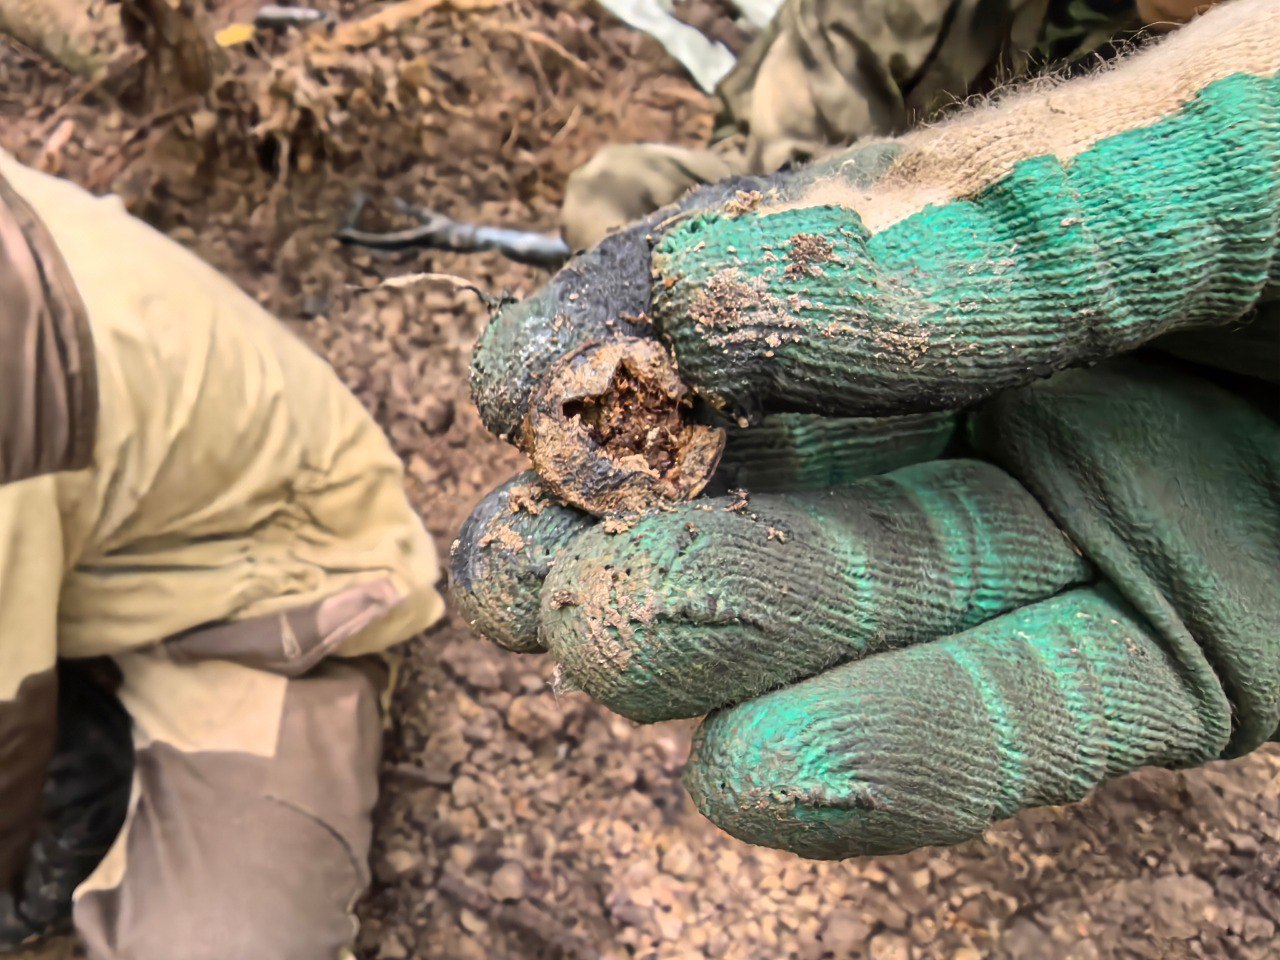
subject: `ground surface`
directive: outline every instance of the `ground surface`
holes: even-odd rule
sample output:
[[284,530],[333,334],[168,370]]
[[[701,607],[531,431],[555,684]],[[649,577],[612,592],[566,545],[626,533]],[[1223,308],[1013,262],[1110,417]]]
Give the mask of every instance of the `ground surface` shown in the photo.
[[[376,885],[365,905],[359,951],[364,958],[844,958],[1273,957],[1280,920],[1280,755],[1273,751],[1192,773],[1147,772],[1110,785],[1076,808],[1030,813],[991,829],[983,843],[889,859],[822,865],[742,845],[719,833],[693,811],[678,782],[691,728],[681,723],[638,728],[575,696],[554,697],[545,661],[502,654],[451,621],[409,647],[398,685],[375,855]],[[475,296],[446,286],[411,292],[361,292],[388,276],[419,269],[459,274],[492,291],[529,292],[542,276],[489,256],[352,254],[329,239],[356,191],[367,191],[381,210],[397,197],[459,216],[551,228],[566,173],[609,140],[699,140],[710,129],[710,106],[653,44],[598,16],[588,3],[515,0],[502,8],[466,13],[438,10],[354,56],[328,57],[294,32],[237,49],[214,101],[124,116],[106,97],[13,47],[0,48],[0,145],[31,163],[123,196],[135,211],[233,276],[325,353],[386,428],[408,465],[413,496],[444,551],[473,501],[519,465],[518,457],[484,434],[467,399],[465,376],[471,344],[486,314]],[[319,3],[346,21],[369,12],[371,4]]]

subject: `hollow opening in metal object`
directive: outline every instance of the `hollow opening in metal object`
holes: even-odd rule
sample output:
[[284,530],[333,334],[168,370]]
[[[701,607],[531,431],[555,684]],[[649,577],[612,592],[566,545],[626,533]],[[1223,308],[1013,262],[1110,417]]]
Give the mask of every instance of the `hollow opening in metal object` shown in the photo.
[[637,374],[626,360],[619,363],[603,394],[566,401],[562,408],[566,419],[578,418],[593,442],[602,448],[615,460],[639,456],[657,476],[665,476],[678,465],[680,458],[680,442],[685,429],[681,416],[681,400]]
[[575,506],[597,515],[631,512],[651,507],[664,500],[684,500],[696,495],[709,479],[723,448],[724,432],[685,420],[690,408],[686,390],[665,350],[653,341],[627,339],[591,345],[574,353],[555,368],[537,393],[526,428],[526,440],[536,467],[555,493]]

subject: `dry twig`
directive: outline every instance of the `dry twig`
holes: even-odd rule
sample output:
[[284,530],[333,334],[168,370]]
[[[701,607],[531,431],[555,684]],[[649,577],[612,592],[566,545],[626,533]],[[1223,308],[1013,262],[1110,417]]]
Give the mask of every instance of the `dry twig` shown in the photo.
[[484,10],[504,5],[511,0],[401,0],[363,19],[338,25],[329,39],[336,46],[360,48],[372,45],[409,22],[438,7],[447,6],[460,11]]

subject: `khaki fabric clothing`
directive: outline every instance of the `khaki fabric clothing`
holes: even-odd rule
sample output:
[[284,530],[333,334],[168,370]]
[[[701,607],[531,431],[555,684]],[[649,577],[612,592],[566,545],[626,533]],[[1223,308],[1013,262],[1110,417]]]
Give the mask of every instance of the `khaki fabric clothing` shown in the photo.
[[54,242],[28,205],[5,183],[0,180],[0,261],[8,267],[0,275],[0,297],[9,320],[0,327],[0,383],[5,384],[5,404],[0,410],[0,484],[46,473],[84,468],[91,462],[97,418],[97,388],[92,343],[85,309]]
[[[0,881],[10,887],[32,835],[56,714],[57,660],[109,656],[120,664],[139,749],[153,750],[139,770],[130,822],[121,840],[134,863],[191,864],[219,854],[263,866],[258,882],[293,898],[259,919],[290,926],[272,936],[298,937],[296,953],[221,951],[221,956],[329,958],[335,929],[351,932],[346,906],[365,882],[362,865],[377,756],[367,708],[376,694],[339,692],[327,658],[375,654],[433,624],[443,612],[435,547],[404,495],[402,465],[372,419],[320,358],[214,269],[126,213],[118,199],[96,199],[70,183],[37,173],[0,154],[0,283],[0,346],[11,346],[0,419],[0,463],[11,479],[0,488]],[[127,931],[196,908],[148,885],[173,879],[125,869],[114,886],[128,894],[83,908],[93,959],[207,956],[189,942],[125,946]],[[303,781],[290,789],[333,802],[322,817],[289,796],[306,830],[255,812],[283,764]],[[143,829],[170,771],[182,769],[221,799],[223,777],[200,765],[211,754],[227,765],[225,807],[174,788],[162,825]],[[235,928],[239,889],[224,872],[208,887],[202,907]],[[318,891],[324,863],[341,861],[346,871],[340,905]],[[240,816],[241,832],[200,822],[221,810]],[[309,887],[290,875],[314,859],[316,876]],[[168,823],[189,832],[190,845],[174,846]],[[246,830],[257,819],[276,826],[266,834]]]
[[[716,91],[723,107],[712,151],[682,150],[673,164],[671,147],[644,144],[607,148],[568,181],[561,221],[565,240],[576,249],[588,248],[612,230],[678,198],[689,189],[734,173],[766,174],[867,137],[899,134],[961,100],[1042,67],[1076,63],[1103,52],[1144,25],[1132,0],[787,0],[769,26],[755,39]],[[1182,0],[1164,0],[1164,6],[1187,6]]]
[[623,144],[604,147],[586,164],[573,172],[568,180],[561,212],[562,227],[566,241],[577,250],[589,246],[612,229],[640,218],[675,201],[693,186],[715,182],[747,171],[745,158],[736,145],[706,149],[692,149],[660,144]]
[[[11,887],[35,836],[44,770],[54,748],[57,709],[56,652],[53,637],[57,590],[64,558],[51,472],[87,467],[91,460],[97,420],[96,370],[86,311],[53,240],[31,208],[0,179],[0,386],[0,485],[0,516],[29,517],[32,526],[0,541],[0,890]],[[27,606],[26,590],[42,591],[46,603]]]
[[117,658],[125,677],[120,696],[135,722],[135,773],[128,817],[115,845],[74,896],[73,923],[92,960],[176,959],[185,960],[335,960],[357,931],[351,909],[369,881],[368,861],[382,732],[377,699],[385,675],[367,660],[327,662],[300,679],[287,679],[224,660],[177,665],[161,654],[148,651]]
[[99,413],[92,469],[58,475],[46,493],[53,497],[64,553],[56,634],[60,657],[108,655],[147,646],[200,625],[272,614],[326,599],[355,583],[388,580],[401,598],[387,614],[344,640],[336,652],[352,655],[383,649],[433,622],[443,612],[434,547],[403,493],[403,467],[372,419],[320,358],[218,272],[127,213],[115,198],[96,199],[68,182],[36,173],[0,156],[0,172],[43,221],[59,249],[88,312],[99,390]]

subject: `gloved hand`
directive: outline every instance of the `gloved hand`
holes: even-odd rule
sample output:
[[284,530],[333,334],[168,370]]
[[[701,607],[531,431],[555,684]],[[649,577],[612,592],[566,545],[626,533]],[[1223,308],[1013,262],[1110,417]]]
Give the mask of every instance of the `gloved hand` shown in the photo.
[[[489,496],[466,525],[454,554],[454,595],[480,631],[516,650],[550,649],[566,680],[622,714],[645,721],[710,713],[698,733],[685,780],[701,810],[734,836],[820,858],[891,852],[965,839],[1025,806],[1075,801],[1100,782],[1148,764],[1182,767],[1251,751],[1280,727],[1280,401],[1280,324],[1271,305],[1280,275],[1280,27],[1275,0],[1240,0],[1104,76],[1050,91],[1033,90],[943,125],[771,181],[740,182],[702,194],[605,243],[562,272],[540,295],[494,320],[478,351],[473,385],[490,428],[536,446],[539,419],[560,410],[591,465],[580,477],[571,458],[533,451],[552,486],[585,507],[618,506],[619,477],[657,477],[644,494],[681,492],[681,416],[736,419],[716,481],[747,491],[598,520],[552,499],[538,478],[526,475]],[[668,389],[662,411],[633,366],[618,364],[595,395],[547,392],[583,366],[570,352],[594,340],[656,333],[668,344],[700,407]]]

